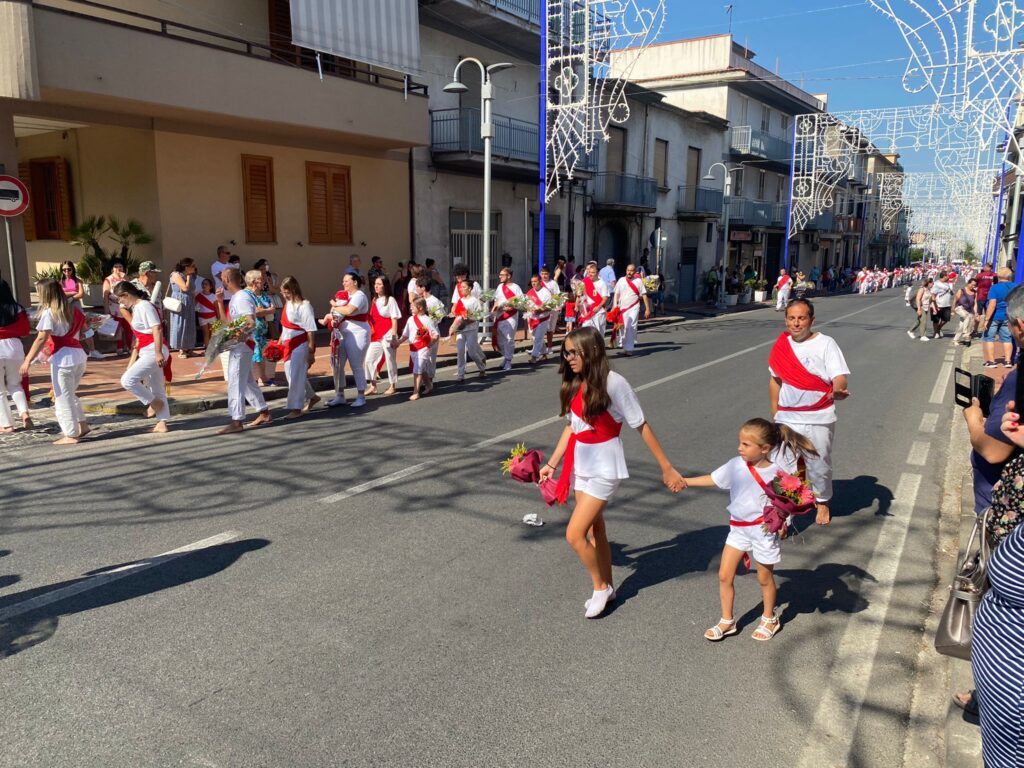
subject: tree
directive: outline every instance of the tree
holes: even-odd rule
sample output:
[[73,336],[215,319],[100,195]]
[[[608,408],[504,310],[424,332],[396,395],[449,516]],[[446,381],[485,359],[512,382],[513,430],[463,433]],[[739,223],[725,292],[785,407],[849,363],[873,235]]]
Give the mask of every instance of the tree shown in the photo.
[[[132,275],[137,273],[140,261],[133,257],[133,247],[153,242],[152,236],[145,232],[143,225],[136,219],[130,218],[123,223],[115,216],[89,216],[70,230],[72,243],[83,247],[84,255],[76,266],[77,275],[86,283],[97,285],[109,274],[113,261],[120,261],[124,263],[126,273]],[[114,242],[107,248],[104,244],[104,239]]]

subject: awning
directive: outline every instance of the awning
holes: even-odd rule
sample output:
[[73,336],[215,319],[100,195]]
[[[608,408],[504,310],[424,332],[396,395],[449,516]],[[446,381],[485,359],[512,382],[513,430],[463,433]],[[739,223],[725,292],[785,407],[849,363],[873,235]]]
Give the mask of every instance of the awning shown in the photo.
[[406,73],[420,71],[419,25],[417,0],[291,0],[292,41],[295,45]]

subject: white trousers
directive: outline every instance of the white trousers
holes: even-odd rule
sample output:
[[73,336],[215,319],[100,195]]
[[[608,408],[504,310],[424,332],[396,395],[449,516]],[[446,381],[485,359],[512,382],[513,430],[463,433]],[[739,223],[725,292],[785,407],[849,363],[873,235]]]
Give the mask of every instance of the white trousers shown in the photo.
[[547,333],[553,334],[557,331],[557,327],[559,318],[560,311],[556,311],[551,313],[548,323]]
[[85,421],[85,415],[76,392],[78,386],[86,370],[86,363],[69,367],[58,367],[51,364],[51,382],[55,398],[55,414],[63,434],[68,437],[78,437],[80,433],[80,423]]
[[475,328],[471,330],[466,330],[456,335],[457,360],[457,374],[460,379],[465,376],[466,370],[467,356],[474,361],[479,371],[486,371],[486,357],[480,347],[478,339],[478,332]]
[[283,362],[288,389],[287,404],[288,409],[293,411],[302,409],[315,394],[308,380],[308,341],[293,350],[288,360]]
[[332,354],[331,361],[333,372],[336,393],[340,396],[344,395],[346,380],[344,369],[347,361],[352,372],[358,393],[363,393],[366,388],[365,362],[371,333],[367,327],[351,323],[346,323],[336,350]]
[[260,412],[267,410],[267,406],[262,394],[252,375],[252,360],[253,352],[247,344],[241,343],[231,348],[228,353],[228,363],[225,373],[227,381],[228,407],[229,415],[232,421],[240,422],[244,420],[246,403]]
[[818,502],[827,503],[833,496],[833,472],[831,454],[835,431],[835,423],[829,424],[787,424],[790,428],[806,437],[811,441],[818,453],[818,457],[809,456],[805,458],[807,470],[807,478],[811,485]]
[[390,341],[393,335],[389,334],[382,339],[383,340],[371,342],[368,348],[364,368],[364,375],[367,380],[375,383],[379,379],[378,368],[382,359],[384,359],[389,383],[392,387],[397,385],[398,378],[396,350],[391,346]]
[[[25,359],[23,353],[20,358],[14,357],[0,358],[0,427],[9,428],[14,426],[8,401],[8,397],[12,398],[20,417],[28,413],[28,402],[21,385],[20,366]],[[19,347],[20,351],[20,340],[18,340]]]
[[163,401],[163,406],[156,412],[156,420],[165,421],[170,418],[169,407],[165,390],[163,369],[157,366],[154,355],[141,355],[124,373],[121,378],[121,386],[127,391],[133,395],[144,405],[149,406],[154,400],[159,399]]
[[496,337],[498,344],[498,348],[502,355],[505,364],[510,365],[513,359],[515,351],[515,337],[518,327],[518,314],[512,317],[496,323],[492,330]]
[[622,316],[623,329],[622,334],[622,348],[627,352],[632,352],[635,347],[638,330],[638,326],[640,313],[639,305],[625,312]]
[[591,327],[596,328],[603,339],[606,332],[606,312],[602,309],[585,322],[583,323],[581,327]]
[[778,290],[777,295],[777,300],[776,309],[785,309],[791,293],[791,285],[787,284],[786,286]]
[[533,341],[531,352],[531,358],[539,358],[546,353],[546,335],[549,325],[549,318],[531,330]]
[[410,362],[414,376],[420,375],[424,375],[432,379],[435,373],[435,369],[433,366],[430,346],[417,350],[410,349]]

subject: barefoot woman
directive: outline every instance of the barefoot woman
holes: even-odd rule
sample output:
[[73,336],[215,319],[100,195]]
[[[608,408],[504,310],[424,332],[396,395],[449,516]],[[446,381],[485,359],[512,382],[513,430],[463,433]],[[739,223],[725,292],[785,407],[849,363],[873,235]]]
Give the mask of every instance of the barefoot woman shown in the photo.
[[599,331],[591,327],[583,327],[570,333],[563,342],[562,379],[560,397],[561,415],[567,416],[568,423],[550,460],[540,471],[541,482],[552,477],[559,462],[566,458],[558,483],[558,499],[563,503],[567,501],[571,486],[575,491],[575,506],[566,531],[566,538],[584,564],[593,582],[593,595],[586,605],[586,618],[598,618],[615,596],[611,568],[611,554],[602,513],[622,479],[628,478],[622,442],[619,437],[623,423],[637,429],[660,466],[664,483],[674,494],[684,487],[683,479],[670,463],[652,429],[645,419],[635,392],[622,376],[609,370],[603,339]]

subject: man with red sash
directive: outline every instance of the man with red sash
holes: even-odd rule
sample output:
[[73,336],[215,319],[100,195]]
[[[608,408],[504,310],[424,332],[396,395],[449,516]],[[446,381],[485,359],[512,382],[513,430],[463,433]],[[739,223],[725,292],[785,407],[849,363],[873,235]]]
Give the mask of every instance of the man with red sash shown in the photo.
[[544,284],[539,274],[533,274],[531,278],[531,287],[526,295],[536,309],[530,311],[527,315],[527,320],[533,339],[529,362],[534,365],[541,360],[547,358],[546,335],[550,325],[550,310],[541,310],[542,306],[553,298],[550,291]]
[[515,348],[515,336],[518,328],[519,314],[517,310],[507,306],[508,302],[517,297],[522,297],[523,293],[519,286],[512,282],[512,269],[505,267],[499,273],[499,284],[496,290],[494,302],[491,313],[495,317],[491,332],[493,350],[501,352],[503,359],[502,371],[507,371],[511,369]]
[[[552,278],[550,269],[545,265],[541,270],[540,275],[542,284],[551,294],[555,298],[559,297],[562,292],[557,281]],[[553,337],[558,324],[560,309],[551,313],[546,334],[547,343],[545,351],[545,354],[550,354],[550,350],[553,345]]]
[[834,437],[836,417],[835,401],[846,399],[849,395],[847,378],[850,372],[839,346],[831,337],[813,331],[814,307],[808,299],[795,299],[786,308],[786,331],[779,336],[769,356],[769,391],[771,412],[776,423],[785,424],[811,441],[818,453],[818,457],[806,456],[807,474],[817,500],[817,524],[827,525],[831,518],[829,505],[832,495],[832,477],[831,450]]
[[595,328],[604,339],[606,328],[606,315],[605,306],[610,293],[609,286],[599,277],[597,261],[587,262],[585,276],[583,280],[583,295],[578,298],[576,310],[577,317],[576,322],[578,327],[590,326]]
[[[228,351],[227,364],[224,372],[227,383],[228,407],[230,424],[218,431],[218,435],[243,431],[246,402],[259,413],[249,426],[254,427],[271,422],[269,409],[252,375],[252,360],[255,344],[250,338],[243,343],[236,344]],[[228,322],[243,319],[249,320],[249,328],[255,327],[257,306],[251,292],[245,289],[238,269],[228,268],[220,272],[225,292],[230,291],[231,297],[228,307]],[[252,270],[246,274],[246,283],[253,283],[262,276],[258,270]]]
[[785,268],[781,269],[775,286],[777,293],[776,311],[784,310],[789,300],[792,288],[792,280]]
[[481,377],[486,373],[486,358],[479,345],[478,338],[479,317],[483,315],[483,307],[479,299],[472,294],[474,284],[466,273],[460,276],[459,281],[456,285],[457,299],[454,303],[451,315],[453,321],[449,331],[450,336],[454,336],[456,341],[457,361],[456,379],[461,382],[465,380],[467,358],[474,360]]
[[615,287],[613,303],[613,312],[617,315],[616,322],[612,332],[612,344],[614,348],[618,325],[623,327],[622,346],[625,356],[631,356],[635,348],[641,304],[645,307],[644,319],[649,319],[651,315],[651,306],[643,279],[637,274],[635,264],[628,264],[626,270],[625,276],[618,280]]

